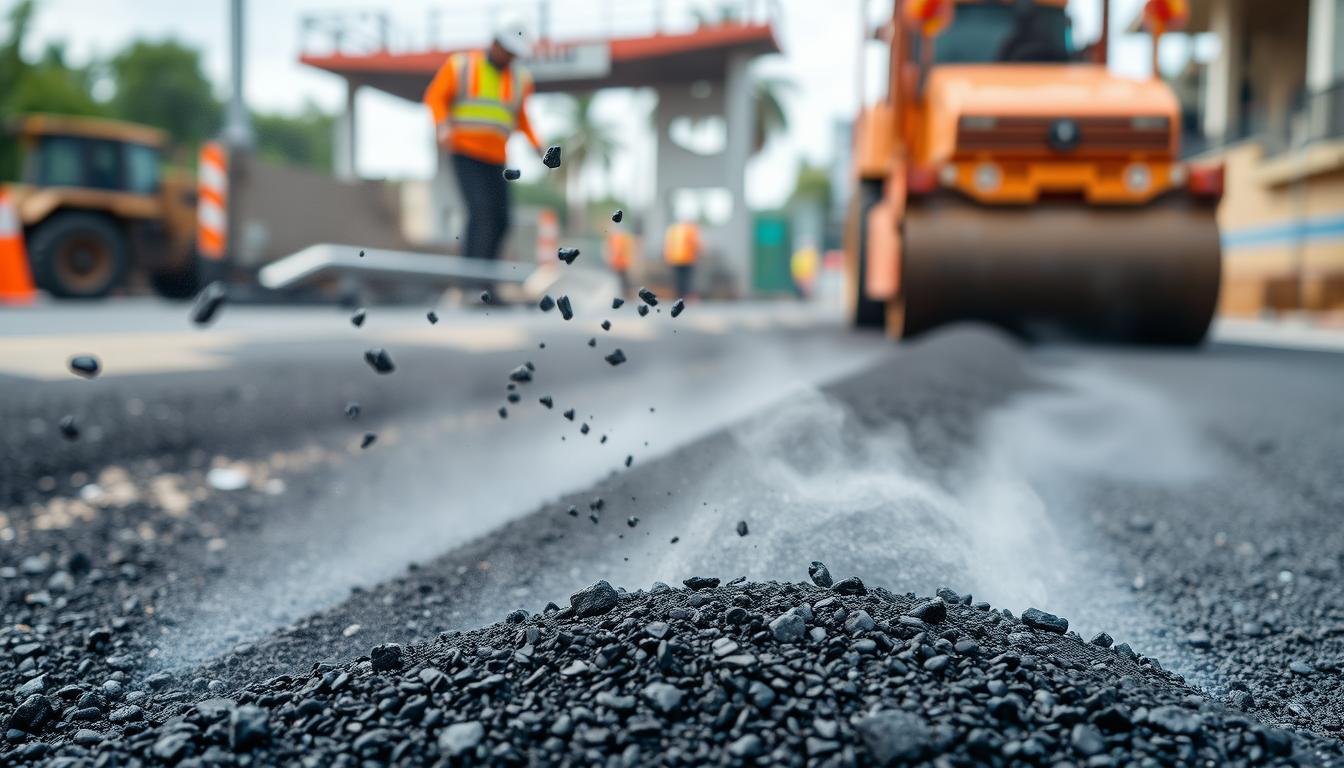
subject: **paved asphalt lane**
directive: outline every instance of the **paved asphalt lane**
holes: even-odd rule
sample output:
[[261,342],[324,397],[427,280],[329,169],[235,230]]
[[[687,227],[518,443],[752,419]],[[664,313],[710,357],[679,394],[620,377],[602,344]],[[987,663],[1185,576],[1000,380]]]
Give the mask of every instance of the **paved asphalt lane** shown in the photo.
[[[168,316],[149,306],[135,319],[50,327],[42,349],[64,346],[51,359],[33,359],[29,337],[0,341],[0,406],[6,463],[0,563],[44,556],[45,573],[67,571],[75,551],[125,578],[106,581],[123,614],[153,613],[127,629],[126,648],[145,654],[136,674],[162,669],[232,684],[361,654],[384,640],[414,641],[496,620],[517,606],[534,611],[599,578],[634,587],[697,573],[797,581],[798,563],[821,558],[835,571],[926,594],[943,583],[1017,611],[1033,605],[1069,617],[1084,637],[1105,629],[1218,697],[1267,721],[1340,737],[1344,628],[1341,452],[1344,356],[1218,344],[1200,352],[1057,346],[1029,349],[989,331],[956,329],[898,348],[791,307],[706,308],[640,321],[628,306],[574,320],[515,311],[447,317],[432,329],[416,313],[377,313],[357,332],[335,312],[236,311],[210,331],[162,331]],[[539,373],[504,423],[497,417],[507,371],[523,359],[535,360]],[[15,615],[35,627],[77,608],[49,586]],[[107,374],[91,383],[51,370],[79,351],[102,354]],[[377,378],[358,357],[375,336],[399,364],[397,374]],[[250,481],[244,490],[215,491],[201,477],[211,464],[239,468]],[[78,414],[85,438],[63,445],[53,426],[66,411]],[[599,358],[618,344],[631,362],[613,370]],[[349,398],[365,411],[353,425],[339,412]],[[356,447],[366,428],[380,435],[368,452]],[[543,388],[557,399],[550,413],[534,402]],[[610,314],[613,333],[582,327]],[[568,403],[580,409],[573,425],[559,416]],[[589,502],[600,497],[599,523],[589,522]]]

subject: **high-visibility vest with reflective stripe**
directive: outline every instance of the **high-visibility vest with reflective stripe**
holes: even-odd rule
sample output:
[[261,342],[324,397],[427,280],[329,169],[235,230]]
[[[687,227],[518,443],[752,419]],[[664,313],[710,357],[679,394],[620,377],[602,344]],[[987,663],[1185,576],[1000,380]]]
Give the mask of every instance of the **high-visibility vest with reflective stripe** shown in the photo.
[[497,135],[506,140],[514,129],[525,91],[529,85],[526,70],[513,64],[502,72],[490,63],[484,52],[456,53],[454,67],[458,78],[456,95],[448,115],[453,132],[484,132]]

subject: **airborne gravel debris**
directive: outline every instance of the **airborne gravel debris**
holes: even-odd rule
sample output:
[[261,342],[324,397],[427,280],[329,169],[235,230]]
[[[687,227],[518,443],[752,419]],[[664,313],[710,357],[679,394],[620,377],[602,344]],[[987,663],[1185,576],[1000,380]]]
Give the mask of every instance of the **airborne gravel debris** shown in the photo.
[[395,366],[386,350],[381,348],[374,348],[366,351],[364,356],[366,361],[371,368],[381,375],[389,374],[395,371]]
[[69,367],[72,373],[87,379],[93,379],[99,375],[101,368],[99,360],[95,356],[89,355],[79,355],[72,357],[69,361]]
[[223,282],[215,281],[205,286],[196,296],[190,311],[190,318],[195,325],[202,326],[210,324],[228,297],[228,288]]

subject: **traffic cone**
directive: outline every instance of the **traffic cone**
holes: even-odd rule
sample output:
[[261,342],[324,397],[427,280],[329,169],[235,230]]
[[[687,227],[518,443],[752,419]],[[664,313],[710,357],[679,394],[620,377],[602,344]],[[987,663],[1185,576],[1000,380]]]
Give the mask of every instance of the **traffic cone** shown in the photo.
[[0,188],[0,303],[17,304],[31,303],[35,299],[36,291],[24,245],[22,229],[17,212],[6,190]]

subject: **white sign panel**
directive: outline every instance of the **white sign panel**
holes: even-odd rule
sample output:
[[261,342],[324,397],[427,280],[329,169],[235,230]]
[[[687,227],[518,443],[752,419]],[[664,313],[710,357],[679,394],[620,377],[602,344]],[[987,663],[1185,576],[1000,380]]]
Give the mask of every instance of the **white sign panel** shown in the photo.
[[605,78],[610,74],[611,66],[609,45],[605,43],[566,44],[541,44],[526,63],[536,82],[549,81]]

